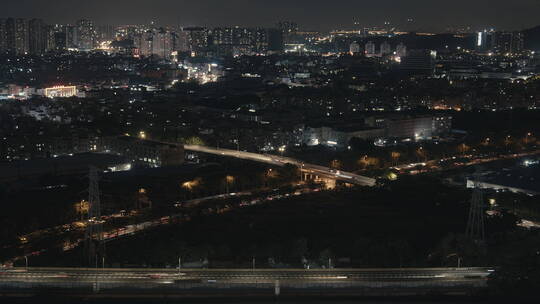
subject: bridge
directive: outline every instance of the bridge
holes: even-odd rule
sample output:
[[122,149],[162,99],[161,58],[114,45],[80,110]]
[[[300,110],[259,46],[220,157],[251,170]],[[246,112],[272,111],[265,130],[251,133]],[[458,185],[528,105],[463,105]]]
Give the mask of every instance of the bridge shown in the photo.
[[44,268],[11,268],[0,270],[0,296],[41,294],[46,293],[73,294],[85,296],[100,295],[135,297],[141,296],[178,297],[196,296],[201,297],[224,296],[307,296],[311,295],[356,296],[386,296],[440,294],[468,294],[472,291],[487,287],[487,277],[495,270],[488,268],[436,268],[394,269],[231,269],[130,269]]
[[260,154],[249,152],[204,146],[196,145],[184,145],[184,150],[203,153],[254,161],[279,166],[284,166],[287,164],[291,164],[297,166],[302,172],[306,176],[320,177],[345,182],[350,184],[354,184],[362,186],[375,186],[377,180],[367,177],[348,172],[337,170],[322,166],[306,163],[302,161],[287,157],[265,154]]

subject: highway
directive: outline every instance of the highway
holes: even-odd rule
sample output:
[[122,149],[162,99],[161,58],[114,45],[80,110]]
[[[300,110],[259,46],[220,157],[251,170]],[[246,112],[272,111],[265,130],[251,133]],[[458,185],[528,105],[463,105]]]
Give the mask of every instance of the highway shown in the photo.
[[351,281],[362,280],[366,281],[431,280],[474,280],[485,279],[493,272],[493,268],[474,267],[470,268],[404,268],[388,269],[384,268],[378,269],[295,269],[177,269],[129,269],[73,268],[27,268],[17,267],[0,269],[0,282],[12,282],[23,281],[28,282],[67,281],[83,281],[90,278],[94,280],[97,278],[104,282],[111,282],[128,280],[140,280],[148,282],[161,282],[165,280],[197,280],[242,281],[251,282],[256,281],[295,280],[305,281],[316,280],[336,280]]
[[287,164],[291,164],[297,166],[304,173],[311,174],[325,178],[342,181],[347,183],[365,186],[375,186],[377,180],[367,177],[348,172],[341,171],[318,165],[310,164],[291,158],[276,155],[262,154],[226,149],[195,145],[184,145],[185,150],[189,151],[205,153],[228,157],[232,157],[247,160],[265,163],[278,166],[283,166]]
[[247,292],[263,292],[276,295],[284,291],[294,293],[339,290],[352,294],[361,290],[434,290],[468,291],[486,286],[487,278],[494,270],[490,268],[452,268],[398,269],[229,269],[117,269],[53,268],[10,268],[0,270],[0,294],[33,292],[33,290],[53,290],[57,292],[118,293],[127,293],[134,294],[138,292],[168,294],[187,292],[192,293],[197,292],[207,295],[225,290],[234,291],[241,295]]

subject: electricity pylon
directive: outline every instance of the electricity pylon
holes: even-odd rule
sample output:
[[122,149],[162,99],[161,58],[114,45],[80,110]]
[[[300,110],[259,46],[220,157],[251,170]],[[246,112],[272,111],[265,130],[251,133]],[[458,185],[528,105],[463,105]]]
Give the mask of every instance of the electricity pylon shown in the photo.
[[97,267],[100,257],[103,259],[104,255],[103,230],[101,216],[101,210],[100,195],[98,171],[96,167],[91,166],[89,172],[89,186],[88,190],[89,196],[88,202],[89,208],[87,215],[85,238],[85,261],[89,267]]
[[466,235],[473,240],[480,242],[483,242],[485,239],[485,210],[484,193],[479,180],[479,174],[475,174],[474,181],[474,186],[469,213],[468,221],[466,231]]

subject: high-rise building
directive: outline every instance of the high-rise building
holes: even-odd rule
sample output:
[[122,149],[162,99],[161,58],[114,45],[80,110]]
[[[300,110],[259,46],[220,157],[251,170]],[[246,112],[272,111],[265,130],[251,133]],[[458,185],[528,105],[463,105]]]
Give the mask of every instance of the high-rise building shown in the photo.
[[376,50],[375,52],[376,47],[375,43],[372,41],[368,41],[365,46],[365,52],[366,56],[371,57],[376,55]]
[[162,58],[169,59],[171,55],[176,49],[176,42],[178,37],[175,33],[163,28],[155,29],[148,30],[134,36],[133,39],[134,46],[138,49],[138,54],[144,56],[150,56],[154,55]]
[[396,56],[401,57],[403,57],[407,56],[407,48],[403,43],[399,43],[396,47]]
[[153,47],[153,32],[151,31],[146,31],[144,32],[139,34],[134,37],[134,44],[137,49],[138,49],[138,53],[143,56],[148,56],[152,55]]
[[496,32],[494,40],[494,48],[493,50],[497,52],[506,54],[507,53],[517,53],[522,51],[524,47],[524,40],[522,32]]
[[390,44],[386,41],[385,41],[381,43],[380,48],[380,52],[381,56],[386,56],[384,55],[390,54],[392,53],[392,49]]
[[253,29],[249,28],[245,28],[235,27],[233,30],[233,43],[237,45],[244,45],[242,46],[252,45],[253,41]]
[[273,29],[273,28],[267,30],[268,48],[268,52],[275,53],[279,53],[283,52],[284,48],[284,40],[282,31],[278,29]]
[[72,25],[66,25],[64,29],[66,37],[66,47],[69,48],[77,48],[78,46],[78,34],[77,27]]
[[6,20],[4,19],[0,19],[0,53],[6,52],[7,50],[7,41],[6,24]]
[[66,32],[62,31],[55,31],[53,35],[53,45],[52,49],[59,51],[65,50],[67,46]]
[[258,28],[253,31],[253,51],[257,53],[266,53],[269,49],[269,35],[267,29]]
[[351,43],[349,50],[350,54],[352,55],[356,55],[360,53],[361,52],[361,48],[359,44],[355,41],[356,42]]
[[95,46],[97,41],[95,27],[93,21],[86,19],[81,20],[77,21],[77,28],[78,48],[82,50],[92,50]]
[[298,25],[296,22],[286,21],[282,21],[278,23],[278,29],[281,30],[281,31],[283,35],[283,39],[285,44],[289,44],[294,43],[294,39],[299,29]]
[[201,27],[193,27],[189,28],[184,28],[184,31],[188,33],[188,39],[190,50],[193,54],[193,55],[197,55],[207,50],[209,43],[209,33],[208,29]]
[[163,28],[161,28],[154,31],[152,39],[152,54],[158,56],[162,58],[169,58],[173,51],[174,47],[173,34]]
[[51,27],[47,25],[40,19],[34,19],[28,20],[20,18],[9,18],[5,19],[0,19],[0,52],[8,52],[14,54],[20,55],[28,53],[36,55],[41,54],[49,50],[52,43],[52,36]]
[[232,28],[216,28],[211,31],[212,37],[212,41],[214,45],[233,45],[234,43],[234,32],[233,34],[234,29]]
[[189,45],[189,40],[188,33],[182,30],[179,31],[174,34],[175,43],[174,41],[174,47],[176,51],[182,52],[186,52],[190,50]]
[[49,45],[49,34],[50,28],[40,19],[33,19],[28,22],[29,53],[36,55],[45,53],[48,49]]
[[96,31],[96,39],[98,42],[107,41],[113,41],[116,35],[115,32],[115,27],[111,25],[98,25]]
[[5,45],[6,51],[15,54],[19,55],[24,54],[28,52],[28,45],[29,41],[28,32],[28,22],[24,19],[18,18],[16,19],[12,18],[8,18],[5,22]]
[[492,30],[485,30],[477,33],[476,44],[476,50],[479,51],[487,51],[491,50],[494,46],[495,42],[495,32]]
[[236,27],[232,28],[228,27],[229,28],[216,28],[211,31],[211,36],[212,44],[217,53],[223,55],[233,55],[231,54],[241,55],[250,54],[254,52],[261,52],[266,49],[265,44],[267,44],[266,40],[267,36],[265,32],[258,29]]

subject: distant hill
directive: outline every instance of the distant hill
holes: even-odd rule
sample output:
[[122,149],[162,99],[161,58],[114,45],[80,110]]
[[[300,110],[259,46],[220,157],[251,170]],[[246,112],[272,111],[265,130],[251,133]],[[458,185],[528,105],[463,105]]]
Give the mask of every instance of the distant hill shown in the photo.
[[536,26],[536,27],[529,29],[523,31],[524,35],[524,40],[526,50],[527,49],[533,50],[540,51],[540,26]]

